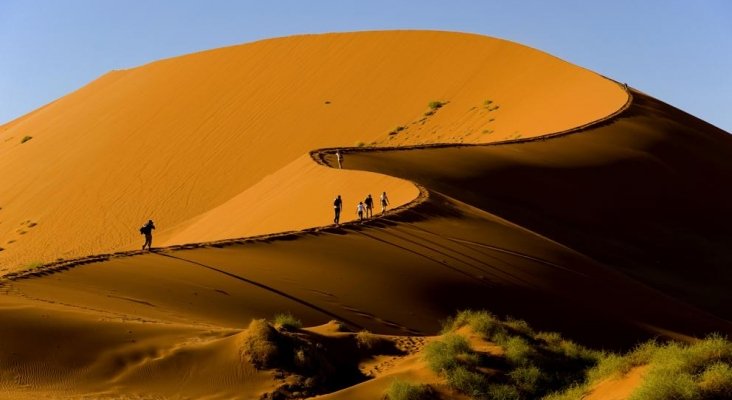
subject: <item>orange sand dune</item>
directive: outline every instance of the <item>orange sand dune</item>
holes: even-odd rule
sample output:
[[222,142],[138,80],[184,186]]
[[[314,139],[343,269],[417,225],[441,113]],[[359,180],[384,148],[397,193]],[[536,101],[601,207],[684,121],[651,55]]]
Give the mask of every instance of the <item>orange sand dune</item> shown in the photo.
[[[315,148],[331,146],[353,146],[357,141],[408,144],[439,142],[486,142],[519,136],[533,136],[586,123],[615,111],[626,99],[625,93],[612,83],[595,74],[538,51],[511,42],[474,35],[456,33],[400,31],[313,35],[267,40],[158,61],[136,68],[113,72],[27,116],[0,127],[0,248],[0,269],[14,270],[30,263],[132,248],[141,245],[137,228],[150,217],[159,224],[157,244],[200,241],[328,224],[331,219],[329,206],[336,184],[354,207],[353,200],[388,187],[395,190],[394,203],[410,201],[411,186],[385,178],[367,178],[362,174],[337,178],[332,186],[321,186],[326,171],[309,165],[310,171],[298,170],[300,190],[292,195],[266,181],[268,176],[284,181],[277,173]],[[429,101],[448,102],[430,117],[424,117]],[[271,194],[285,200],[286,207],[269,203]],[[396,135],[387,134],[401,124],[408,128]],[[23,136],[33,137],[21,145]]]
[[[656,335],[694,336],[712,332],[732,333],[728,271],[729,216],[732,139],[724,132],[643,94],[625,92],[620,85],[531,49],[503,41],[470,35],[433,32],[380,32],[297,37],[272,40],[176,58],[109,75],[27,117],[0,128],[2,136],[16,138],[34,129],[29,142],[1,141],[0,171],[16,170],[27,158],[45,156],[50,162],[29,164],[22,174],[9,174],[9,185],[0,189],[2,239],[17,240],[0,253],[4,268],[11,270],[29,260],[134,248],[138,222],[153,215],[161,227],[159,243],[219,241],[98,256],[3,276],[0,309],[0,331],[0,387],[11,397],[162,397],[257,398],[281,383],[272,371],[258,370],[240,357],[240,341],[250,320],[289,310],[310,326],[336,319],[354,330],[414,336],[436,333],[440,320],[463,308],[482,308],[527,320],[539,330],[559,331],[584,344],[621,349]],[[352,217],[355,198],[386,188],[403,207],[375,220],[247,239],[218,239],[329,224],[333,191],[346,195],[345,216]],[[387,381],[381,379],[344,389],[325,398],[380,397]],[[310,151],[321,146],[351,146],[355,140],[378,143],[382,148],[345,148],[344,170],[336,170],[332,150]],[[406,359],[390,373],[430,381],[418,358]],[[421,121],[431,99],[447,103]],[[488,111],[482,103],[489,98],[501,107]],[[483,143],[424,145],[441,141]],[[495,122],[495,133],[479,130]]]

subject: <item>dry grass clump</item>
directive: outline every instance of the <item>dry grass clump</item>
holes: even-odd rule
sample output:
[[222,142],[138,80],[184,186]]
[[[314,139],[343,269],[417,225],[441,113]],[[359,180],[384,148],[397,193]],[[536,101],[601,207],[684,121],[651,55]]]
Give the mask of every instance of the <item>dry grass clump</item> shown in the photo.
[[356,343],[358,348],[368,353],[372,352],[377,351],[387,350],[388,347],[393,347],[394,343],[391,341],[379,336],[372,333],[366,330],[358,332],[355,336]]
[[447,103],[440,101],[432,101],[428,103],[428,108],[429,106],[430,110],[435,111],[440,108],[444,106]]
[[261,369],[274,367],[279,355],[279,350],[277,345],[278,339],[278,333],[265,319],[256,319],[251,321],[243,337],[241,345],[241,355],[257,368]]
[[387,398],[390,400],[426,400],[434,398],[434,390],[429,385],[419,384],[413,384],[399,379],[395,379],[388,388],[387,393]]

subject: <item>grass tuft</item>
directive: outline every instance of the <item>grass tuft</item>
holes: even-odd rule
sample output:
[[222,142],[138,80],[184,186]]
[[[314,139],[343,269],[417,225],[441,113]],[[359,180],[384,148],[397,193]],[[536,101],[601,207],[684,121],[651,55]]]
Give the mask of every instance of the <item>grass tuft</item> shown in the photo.
[[290,312],[284,313],[276,314],[273,319],[273,324],[276,328],[290,331],[300,329],[302,326],[302,322],[293,316]]
[[387,398],[390,400],[425,400],[434,398],[434,392],[429,385],[419,384],[414,384],[398,379],[394,379],[389,387],[387,391]]
[[241,351],[241,356],[245,358],[257,368],[261,369],[273,366],[278,356],[278,347],[276,343],[277,332],[265,319],[256,319],[251,321],[245,333],[240,347]]
[[435,111],[444,106],[447,103],[440,101],[432,101],[428,103],[428,108],[429,106],[430,110]]

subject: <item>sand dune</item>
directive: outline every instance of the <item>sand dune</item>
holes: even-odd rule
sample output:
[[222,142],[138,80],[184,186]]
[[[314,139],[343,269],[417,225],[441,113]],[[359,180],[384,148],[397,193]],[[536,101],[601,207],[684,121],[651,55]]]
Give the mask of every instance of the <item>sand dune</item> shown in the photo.
[[[0,330],[0,387],[12,397],[166,397],[257,398],[282,383],[272,371],[260,370],[240,358],[239,342],[251,320],[289,310],[310,327],[336,319],[350,329],[408,337],[435,334],[441,320],[462,308],[483,308],[525,319],[541,330],[559,331],[584,344],[607,348],[625,348],[653,336],[690,337],[714,331],[731,334],[728,261],[729,182],[732,140],[726,133],[642,93],[627,93],[621,85],[542,53],[508,42],[471,35],[434,32],[371,32],[276,39],[165,60],[108,75],[30,115],[0,127],[0,171],[17,171],[0,190],[0,240],[11,241],[0,254],[3,269],[14,272],[30,261],[117,251],[3,276],[0,322],[13,329]],[[398,209],[366,223],[330,226],[332,197],[337,191],[347,197],[345,216],[353,218],[353,199],[386,189]],[[417,355],[408,355],[373,379],[323,398],[380,398],[390,376],[409,376],[421,382],[435,380]],[[162,228],[155,242],[170,246],[151,252],[137,252],[136,226],[151,215]],[[335,168],[332,148],[344,148],[344,170]],[[426,117],[432,99],[446,103]],[[17,139],[26,132],[34,138],[20,145]],[[253,238],[231,238],[299,229]],[[374,145],[351,148],[358,139]],[[49,163],[27,163],[40,156]]]
[[[333,192],[324,193],[317,180],[307,185],[310,175],[301,178],[305,190],[289,197],[287,210],[309,207],[278,221],[284,211],[250,214],[245,211],[265,208],[272,185],[263,181],[316,148],[371,143],[486,142],[521,135],[527,137],[580,125],[615,111],[627,98],[620,88],[595,74],[538,51],[510,42],[474,35],[454,33],[402,31],[296,36],[235,46],[154,62],[137,68],[111,72],[84,87],[24,117],[0,127],[0,208],[0,266],[7,271],[32,263],[139,247],[138,225],[152,217],[159,224],[158,243],[210,240],[225,235],[237,236],[323,225]],[[378,190],[380,182],[363,180],[356,174],[340,191],[364,194]],[[433,115],[424,117],[430,101],[448,102]],[[241,219],[211,211],[219,207],[236,208]],[[490,98],[499,109],[490,112],[482,103]],[[328,199],[321,212],[311,206],[321,199]],[[408,127],[397,135],[387,134],[402,124]],[[33,136],[29,142],[19,143],[24,136]],[[297,173],[321,175],[320,170]],[[199,233],[196,222],[203,221]]]

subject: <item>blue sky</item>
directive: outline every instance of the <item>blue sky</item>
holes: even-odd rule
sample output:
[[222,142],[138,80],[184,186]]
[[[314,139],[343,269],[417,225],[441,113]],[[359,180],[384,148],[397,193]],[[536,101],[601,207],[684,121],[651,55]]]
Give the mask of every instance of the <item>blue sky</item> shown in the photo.
[[675,0],[614,0],[608,1],[556,0],[493,1],[441,0],[399,1],[395,0],[271,1],[59,0],[0,0],[0,123],[7,122],[72,91],[110,70],[131,67],[162,58],[265,38],[304,33],[393,29],[433,29],[479,33],[523,43],[631,85],[732,133],[732,0],[679,1]]

